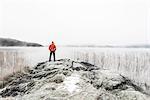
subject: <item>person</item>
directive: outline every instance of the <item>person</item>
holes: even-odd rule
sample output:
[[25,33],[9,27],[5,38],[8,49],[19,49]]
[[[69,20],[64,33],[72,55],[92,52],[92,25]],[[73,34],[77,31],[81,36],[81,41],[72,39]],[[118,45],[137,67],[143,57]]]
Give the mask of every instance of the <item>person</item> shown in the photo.
[[50,52],[49,61],[51,61],[51,57],[53,54],[54,62],[55,60],[55,55],[56,47],[53,41],[52,42],[49,47]]

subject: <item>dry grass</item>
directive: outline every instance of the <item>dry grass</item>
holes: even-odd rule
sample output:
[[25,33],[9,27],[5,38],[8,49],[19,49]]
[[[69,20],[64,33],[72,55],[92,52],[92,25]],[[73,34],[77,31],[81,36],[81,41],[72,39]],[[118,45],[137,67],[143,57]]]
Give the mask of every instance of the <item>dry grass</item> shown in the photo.
[[14,51],[6,50],[2,50],[4,51],[0,51],[0,88],[4,87],[4,85],[5,85],[13,79],[12,76],[16,75],[17,73],[21,73],[23,70],[25,66],[25,61],[23,57],[22,52],[19,52],[15,50]]

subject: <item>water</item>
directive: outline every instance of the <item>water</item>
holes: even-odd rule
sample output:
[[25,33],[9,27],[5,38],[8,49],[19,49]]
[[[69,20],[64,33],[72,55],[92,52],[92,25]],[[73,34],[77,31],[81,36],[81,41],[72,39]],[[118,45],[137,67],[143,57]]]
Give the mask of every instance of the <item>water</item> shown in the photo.
[[[134,48],[100,48],[72,47],[58,47],[56,53],[56,59],[70,58],[71,59],[78,61],[83,61],[88,62],[105,69],[109,69],[120,73],[123,75],[128,77],[133,80],[137,82],[150,84],[150,49]],[[23,67],[28,66],[34,66],[38,63],[40,62],[47,61],[49,58],[49,54],[48,47],[1,47],[0,50],[0,79],[2,80],[3,77],[7,75],[16,71],[21,71]]]

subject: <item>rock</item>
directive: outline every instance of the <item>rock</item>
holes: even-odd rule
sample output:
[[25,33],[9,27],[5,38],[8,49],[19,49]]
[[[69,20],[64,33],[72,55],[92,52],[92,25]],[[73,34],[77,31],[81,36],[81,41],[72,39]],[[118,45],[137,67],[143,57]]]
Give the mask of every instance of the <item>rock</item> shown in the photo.
[[[113,72],[109,70],[101,69],[100,67],[84,62],[76,62],[69,59],[61,59],[55,62],[43,62],[36,65],[35,67],[31,68],[29,67],[24,69],[24,71],[16,73],[5,78],[3,85],[0,85],[0,99],[19,100],[73,100],[148,100],[150,99],[149,92],[146,92],[144,88],[141,87],[129,79],[116,72]],[[150,86],[146,86],[147,88]]]
[[61,83],[64,81],[65,77],[63,74],[57,74],[59,75],[55,75],[52,79],[51,77],[50,82]]

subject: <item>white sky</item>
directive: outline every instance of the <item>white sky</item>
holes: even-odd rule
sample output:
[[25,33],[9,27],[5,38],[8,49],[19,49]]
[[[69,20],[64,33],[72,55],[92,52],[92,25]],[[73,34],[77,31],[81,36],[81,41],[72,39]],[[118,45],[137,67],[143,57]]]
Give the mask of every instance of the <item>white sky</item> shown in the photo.
[[0,37],[6,37],[13,38],[21,40],[33,42],[37,42],[45,45],[54,40],[57,44],[61,44],[65,45],[70,44],[87,44],[106,45],[104,44],[111,45],[115,45],[138,44],[143,44],[150,42],[150,4],[149,0],[0,0],[0,30]]

